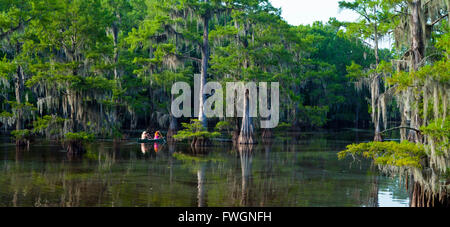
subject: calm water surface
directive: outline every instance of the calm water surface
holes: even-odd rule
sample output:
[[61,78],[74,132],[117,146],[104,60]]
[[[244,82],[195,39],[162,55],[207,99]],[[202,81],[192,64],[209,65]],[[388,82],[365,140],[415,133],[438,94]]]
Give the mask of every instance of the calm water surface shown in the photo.
[[193,152],[187,144],[166,145],[157,147],[157,153],[153,144],[144,147],[132,141],[117,144],[107,141],[98,142],[89,145],[87,153],[80,157],[69,158],[60,146],[43,141],[35,143],[29,150],[18,150],[4,137],[0,145],[0,206],[408,206],[409,202],[407,191],[396,178],[390,178],[380,175],[369,161],[355,162],[350,159],[342,161],[337,160],[337,152],[343,150],[347,144],[364,141],[371,138],[370,134],[348,130],[344,132],[308,133],[298,133],[291,135],[278,136],[274,142],[267,144],[260,143],[251,147],[234,148],[228,143],[217,143],[215,147]]

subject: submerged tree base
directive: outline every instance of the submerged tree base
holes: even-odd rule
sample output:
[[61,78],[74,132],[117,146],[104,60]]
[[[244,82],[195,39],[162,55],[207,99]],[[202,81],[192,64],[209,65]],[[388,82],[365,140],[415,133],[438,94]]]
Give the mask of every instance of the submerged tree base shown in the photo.
[[235,129],[232,134],[232,138],[233,144],[237,144],[238,142],[239,137],[240,133],[239,129]]
[[430,192],[424,189],[424,188],[420,183],[416,182],[415,182],[412,189],[410,206],[413,207],[440,207],[449,208],[450,206],[450,195],[445,192],[437,193]]
[[262,136],[263,140],[265,138],[274,138],[274,135],[272,130],[270,129],[264,129],[262,132]]
[[84,148],[83,144],[77,141],[65,141],[64,143],[63,141],[63,146],[65,150],[66,150],[68,154],[81,154],[86,153],[86,149]]
[[194,138],[191,143],[191,147],[193,148],[197,148],[204,147],[212,146],[212,141],[210,139],[206,138]]
[[382,142],[383,140],[381,133],[376,133],[374,139],[374,141],[378,142]]
[[173,136],[177,134],[177,130],[171,129],[169,129],[166,136],[168,142],[174,142],[175,140],[175,138]]
[[172,135],[174,139],[179,140],[192,139],[191,146],[192,147],[205,147],[210,146],[212,145],[211,138],[215,138],[221,135],[220,134],[219,132],[210,132],[203,126],[199,120],[195,119],[191,120],[190,124],[186,123],[182,123],[182,125],[184,129],[179,131],[176,135]]
[[84,145],[85,142],[90,142],[94,140],[94,135],[89,133],[83,132],[80,132],[76,133],[69,133],[65,134],[65,137],[62,143],[62,144],[64,148],[68,153],[69,154],[81,154],[86,152]]
[[23,140],[16,140],[15,143],[17,147],[29,147],[30,143],[30,140],[26,139],[21,139]]
[[11,132],[12,135],[15,141],[16,146],[21,147],[29,147],[30,144],[32,139],[32,133],[31,131],[27,129],[22,129],[24,130],[15,130]]
[[240,135],[238,139],[238,144],[257,144],[257,142],[253,137],[253,135],[248,135],[246,136]]

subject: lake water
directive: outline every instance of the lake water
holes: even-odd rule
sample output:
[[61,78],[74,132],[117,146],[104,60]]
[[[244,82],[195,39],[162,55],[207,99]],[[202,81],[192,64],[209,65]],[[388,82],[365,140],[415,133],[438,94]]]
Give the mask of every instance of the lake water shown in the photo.
[[251,147],[234,148],[231,144],[217,142],[215,147],[200,151],[192,151],[188,144],[165,145],[156,147],[152,144],[144,147],[132,141],[115,144],[109,141],[99,141],[88,146],[88,152],[80,157],[68,157],[59,145],[43,141],[39,141],[30,146],[30,150],[18,150],[6,138],[2,138],[0,149],[0,206],[153,206],[250,206],[254,207],[267,206],[409,206],[408,194],[403,185],[398,179],[380,175],[370,161],[355,162],[350,159],[339,161],[336,154],[349,144],[369,140],[373,136],[368,132],[347,130],[338,132],[299,133],[280,135],[270,144],[260,143]]

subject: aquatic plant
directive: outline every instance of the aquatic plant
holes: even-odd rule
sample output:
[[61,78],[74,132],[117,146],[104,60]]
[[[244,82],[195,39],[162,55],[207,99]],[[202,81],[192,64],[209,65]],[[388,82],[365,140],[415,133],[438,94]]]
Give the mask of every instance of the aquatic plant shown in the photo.
[[71,132],[69,132],[64,135],[63,143],[62,141],[63,146],[67,151],[70,154],[78,154],[83,153],[86,151],[84,147],[85,142],[92,142],[95,138],[94,134],[85,132],[79,132],[75,133]]
[[182,123],[183,130],[178,131],[176,135],[172,137],[177,140],[181,140],[192,139],[192,141],[191,145],[194,146],[199,146],[208,145],[211,143],[209,142],[202,142],[202,144],[198,144],[197,140],[198,141],[209,141],[209,139],[218,137],[221,135],[219,132],[213,131],[215,132],[210,132],[202,125],[201,121],[197,120],[198,119],[194,119],[189,123]]
[[16,145],[20,146],[29,145],[33,135],[32,131],[27,129],[23,129],[21,130],[13,130],[11,133],[12,137],[15,141]]

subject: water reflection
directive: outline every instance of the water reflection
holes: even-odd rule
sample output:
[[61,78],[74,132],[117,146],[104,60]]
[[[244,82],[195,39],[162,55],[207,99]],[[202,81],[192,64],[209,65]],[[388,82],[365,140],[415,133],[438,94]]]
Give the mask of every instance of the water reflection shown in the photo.
[[378,198],[379,200],[379,193],[378,195],[379,187],[379,178],[377,173],[375,173],[375,168],[377,168],[373,165],[371,165],[369,172],[369,184],[371,185],[369,195],[368,202],[368,206],[371,207],[378,207],[379,205]]
[[3,143],[0,147],[0,206],[200,206],[385,206],[408,203],[408,195],[405,189],[397,186],[395,180],[379,175],[369,162],[354,163],[350,169],[350,162],[337,161],[336,153],[352,141],[352,135],[342,134],[317,134],[286,136],[273,141],[263,141],[257,145],[234,147],[230,144],[224,143],[209,149],[194,150],[187,144],[178,144],[170,143],[160,147],[157,153],[152,145],[143,153],[141,144],[129,143],[98,142],[89,146],[85,155],[69,158],[59,146],[44,142],[39,144],[32,145],[29,150],[16,150],[14,145]]
[[398,193],[406,190],[404,182],[402,182],[397,178],[390,178],[392,179],[382,181],[380,182],[378,192],[378,202],[380,207],[408,207],[409,205],[409,198],[408,194],[402,193]]
[[206,206],[205,195],[205,184],[204,186],[205,178],[205,168],[206,168],[204,163],[202,163],[198,169],[197,172],[197,185],[198,193],[197,197],[198,201],[198,207],[204,207]]
[[251,187],[252,165],[252,159],[253,145],[238,145],[238,149],[240,157],[241,166],[242,178],[242,192],[240,205],[242,206],[246,206],[250,205],[249,202],[249,196]]

